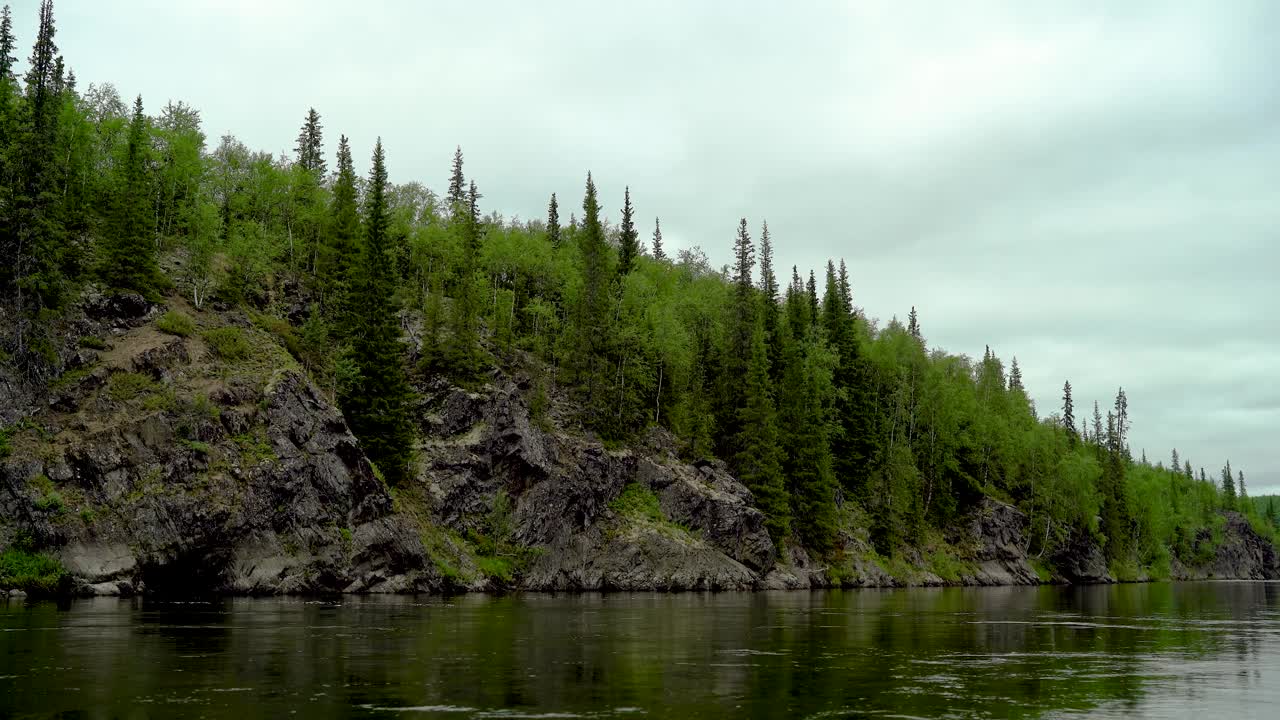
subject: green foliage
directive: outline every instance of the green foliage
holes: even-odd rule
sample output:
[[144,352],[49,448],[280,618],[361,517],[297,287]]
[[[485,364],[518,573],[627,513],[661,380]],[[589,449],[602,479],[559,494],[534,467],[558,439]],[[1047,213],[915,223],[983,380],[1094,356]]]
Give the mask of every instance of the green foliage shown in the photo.
[[156,326],[158,330],[175,336],[188,337],[195,332],[195,324],[193,319],[185,313],[175,310],[170,310],[156,320]]
[[106,385],[106,392],[109,398],[118,402],[129,402],[154,391],[157,383],[149,376],[144,374],[124,372],[125,373],[115,373],[110,376]]
[[241,360],[249,356],[251,349],[242,329],[237,327],[223,327],[203,331],[202,336],[220,358],[231,361]]
[[108,345],[105,340],[97,336],[84,336],[79,339],[78,343],[81,347],[98,350],[108,350]]
[[231,437],[232,442],[239,448],[243,465],[252,466],[274,461],[276,456],[264,430],[260,428],[254,431],[238,434]]
[[64,591],[68,575],[60,562],[45,554],[32,552],[14,547],[10,547],[0,554],[0,587],[20,589],[32,595],[52,595]]
[[393,302],[394,274],[388,253],[388,213],[386,196],[387,174],[381,141],[375,147],[366,205],[364,248],[355,309],[360,321],[358,329],[353,330],[353,359],[358,373],[351,384],[340,393],[339,403],[352,429],[370,460],[380,468],[389,486],[394,486],[408,476],[412,450],[413,429],[408,410],[412,395],[404,369],[403,346],[400,341],[400,329]]
[[635,482],[626,484],[621,494],[610,503],[609,508],[625,517],[636,519],[646,519],[657,523],[666,519],[661,509],[657,496],[646,486]]

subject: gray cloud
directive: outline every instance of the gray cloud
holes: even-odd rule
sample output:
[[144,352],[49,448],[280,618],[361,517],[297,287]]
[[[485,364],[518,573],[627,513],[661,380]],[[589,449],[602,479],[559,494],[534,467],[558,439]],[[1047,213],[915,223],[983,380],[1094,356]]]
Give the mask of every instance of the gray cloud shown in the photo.
[[[1212,473],[1229,457],[1256,489],[1280,485],[1279,399],[1280,319],[1273,276],[1280,263],[1280,86],[1274,82],[1274,36],[1280,5],[1271,2],[1097,3],[763,3],[491,3],[237,1],[58,0],[59,42],[82,83],[111,81],[126,95],[141,91],[153,108],[172,97],[201,107],[211,138],[230,130],[254,148],[289,149],[307,106],[321,110],[331,142],[343,131],[363,158],[379,133],[387,145],[393,178],[442,186],[454,144],[461,144],[489,206],[520,217],[542,217],[548,194],[577,198],[587,169],[594,170],[608,211],[616,214],[624,184],[630,184],[641,217],[662,216],[665,237],[676,246],[702,245],[716,262],[726,261],[737,218],[771,222],[781,266],[821,267],[829,256],[848,259],[859,305],[883,320],[918,306],[930,343],[975,356],[989,343],[1006,361],[1016,353],[1041,412],[1055,410],[1064,377],[1073,380],[1079,406],[1109,402],[1121,384],[1131,397],[1134,446],[1163,459],[1171,446]],[[35,1],[21,0],[14,7],[24,45],[30,40]]]

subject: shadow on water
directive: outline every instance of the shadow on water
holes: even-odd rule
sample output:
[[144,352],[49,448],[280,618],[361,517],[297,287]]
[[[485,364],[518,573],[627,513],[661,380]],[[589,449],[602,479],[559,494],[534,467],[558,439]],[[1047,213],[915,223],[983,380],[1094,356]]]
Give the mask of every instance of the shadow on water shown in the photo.
[[1073,714],[1232,717],[1257,715],[1280,698],[1280,585],[1265,583],[1191,583],[1059,588],[969,588],[772,593],[464,596],[455,598],[229,599],[195,603],[105,599],[77,600],[68,605],[0,603],[0,717],[279,716],[294,710],[305,717],[511,717],[557,713],[561,716],[759,717],[1032,717]]

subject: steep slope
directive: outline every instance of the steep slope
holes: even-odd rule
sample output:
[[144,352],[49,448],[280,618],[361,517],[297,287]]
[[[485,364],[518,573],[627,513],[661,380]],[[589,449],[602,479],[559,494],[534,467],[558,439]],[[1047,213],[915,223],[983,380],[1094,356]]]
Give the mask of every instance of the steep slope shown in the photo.
[[188,594],[202,592],[267,593],[340,591],[385,592],[439,589],[442,584],[412,527],[392,511],[392,497],[376,478],[339,413],[320,396],[286,352],[237,314],[199,313],[188,337],[161,333],[154,322],[163,310],[135,297],[103,307],[91,295],[73,329],[99,349],[81,348],[71,356],[68,370],[50,386],[39,407],[12,434],[8,456],[0,464],[0,545],[34,546],[55,555],[67,569],[70,590],[103,594],[143,592]]

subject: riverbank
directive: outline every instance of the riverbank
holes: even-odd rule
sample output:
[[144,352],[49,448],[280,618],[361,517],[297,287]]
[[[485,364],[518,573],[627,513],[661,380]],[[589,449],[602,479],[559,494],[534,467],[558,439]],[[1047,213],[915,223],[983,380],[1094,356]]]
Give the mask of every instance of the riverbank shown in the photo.
[[656,428],[626,446],[608,445],[576,429],[566,396],[535,397],[542,389],[530,370],[496,372],[473,388],[461,388],[429,374],[416,380],[418,438],[412,479],[390,490],[361,451],[341,414],[288,350],[289,336],[268,318],[230,308],[196,310],[178,297],[161,306],[132,295],[103,295],[89,290],[59,328],[62,374],[44,382],[9,373],[0,378],[0,405],[7,409],[0,472],[0,546],[7,549],[0,584],[37,593],[97,595],[404,593],[636,590],[735,590],[1110,582],[1154,578],[1280,578],[1275,549],[1239,515],[1229,511],[1188,539],[1185,554],[1157,567],[1109,568],[1094,534],[1076,530],[1050,554],[1031,555],[1031,521],[1019,508],[990,496],[979,497],[943,532],[922,527],[903,533],[913,539],[883,556],[872,545],[869,520],[853,500],[839,503],[837,547],[820,555],[770,536],[752,493],[718,461],[687,462],[670,433]]

